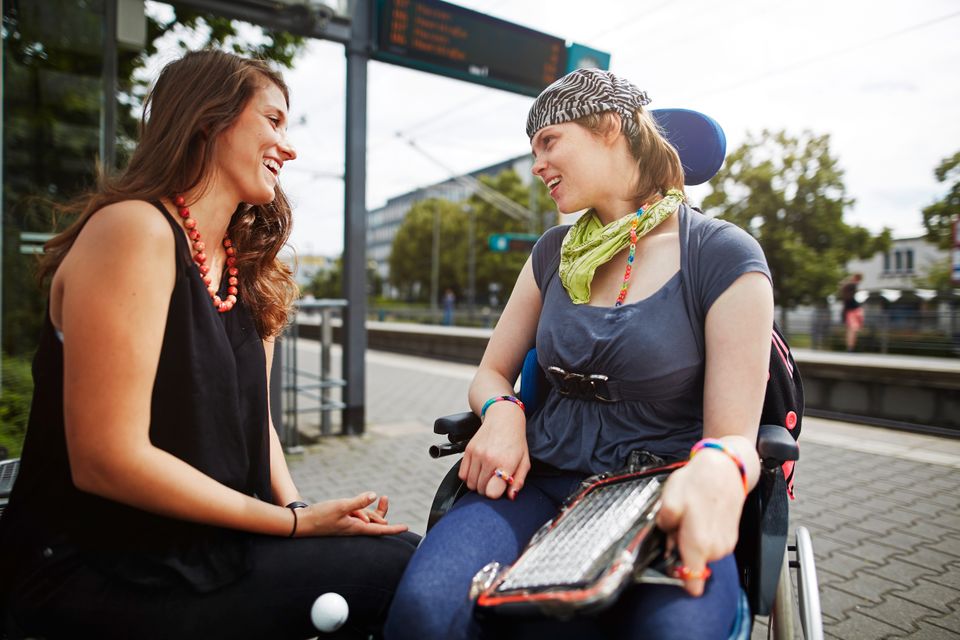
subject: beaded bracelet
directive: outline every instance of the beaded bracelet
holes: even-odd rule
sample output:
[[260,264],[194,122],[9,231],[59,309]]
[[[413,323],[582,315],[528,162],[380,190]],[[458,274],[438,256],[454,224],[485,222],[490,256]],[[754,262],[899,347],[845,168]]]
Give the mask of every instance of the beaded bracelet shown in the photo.
[[713,438],[704,438],[695,444],[691,449],[689,459],[692,460],[697,453],[704,449],[712,449],[720,451],[729,457],[736,465],[739,471],[741,478],[745,495],[749,493],[747,475],[745,464],[740,456],[721,441]]
[[521,410],[525,412],[524,404],[517,397],[510,395],[502,395],[498,396],[495,396],[487,400],[483,405],[480,414],[481,421],[483,420],[486,412],[490,406],[497,402],[504,401],[508,401],[517,405]]

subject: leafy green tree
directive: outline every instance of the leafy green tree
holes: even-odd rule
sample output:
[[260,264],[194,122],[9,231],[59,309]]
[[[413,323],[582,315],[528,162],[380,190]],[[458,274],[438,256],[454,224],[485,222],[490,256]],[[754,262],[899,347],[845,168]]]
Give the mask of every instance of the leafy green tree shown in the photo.
[[26,430],[33,389],[33,383],[30,363],[25,359],[2,356],[3,385],[0,389],[0,449],[6,450],[6,456],[18,458]]
[[762,247],[773,276],[776,303],[785,311],[798,305],[818,303],[835,291],[849,259],[868,257],[888,247],[890,242],[889,229],[874,237],[867,229],[843,221],[844,212],[854,201],[847,196],[842,170],[830,152],[828,135],[817,136],[808,131],[796,137],[780,132],[764,130],[759,137],[750,135],[745,143],[729,155],[723,168],[710,182],[713,191],[703,200],[704,210],[737,225],[751,233]]
[[[499,288],[499,303],[504,304],[512,291],[518,275],[530,253],[514,251],[500,253],[491,251],[488,238],[493,234],[542,232],[545,228],[555,224],[556,210],[540,179],[534,179],[536,222],[532,229],[529,221],[516,220],[474,194],[469,199],[467,205],[475,217],[474,247],[477,261],[476,270],[476,289],[478,302],[485,302],[491,284]],[[481,182],[504,195],[528,210],[530,209],[530,187],[522,182],[519,175],[514,170],[507,170],[494,177],[481,176]]]
[[937,260],[928,266],[920,277],[916,279],[916,286],[920,288],[926,288],[933,289],[937,291],[948,291],[953,288],[951,259],[948,257],[941,260]]
[[[440,199],[428,199],[415,204],[405,218],[394,240],[390,258],[390,282],[399,289],[404,297],[424,301],[429,297],[431,279],[434,212],[440,211],[439,293],[450,287],[459,300],[465,300],[468,288],[469,230],[471,216],[473,216],[476,301],[483,305],[487,300],[486,294],[492,283],[497,289],[500,304],[505,302],[528,255],[524,252],[497,253],[490,250],[488,242],[490,235],[504,233],[530,233],[531,226],[528,220],[517,220],[474,194],[463,204]],[[514,170],[506,170],[495,176],[481,176],[482,183],[529,210],[530,189]],[[534,231],[541,232],[544,225],[552,226],[556,212],[540,180],[535,182],[536,211]]]
[[960,150],[952,156],[943,159],[934,172],[938,182],[945,183],[950,182],[948,191],[943,198],[923,209],[923,221],[926,232],[926,238],[943,249],[950,249],[953,245],[951,234],[953,222],[960,219]]
[[429,301],[432,279],[434,226],[439,224],[439,236],[438,295],[449,287],[459,298],[466,286],[466,273],[465,269],[467,217],[461,205],[444,199],[432,198],[414,203],[395,236],[389,260],[390,270],[390,282],[400,290],[403,297],[410,300]]
[[[342,282],[343,262],[342,257],[338,257],[334,262],[332,268],[319,270],[314,274],[309,283],[302,287],[301,291],[302,295],[311,295],[318,299],[329,298],[343,298]],[[376,268],[375,263],[370,262],[367,267],[367,294],[371,297],[379,294],[383,286],[382,278]]]

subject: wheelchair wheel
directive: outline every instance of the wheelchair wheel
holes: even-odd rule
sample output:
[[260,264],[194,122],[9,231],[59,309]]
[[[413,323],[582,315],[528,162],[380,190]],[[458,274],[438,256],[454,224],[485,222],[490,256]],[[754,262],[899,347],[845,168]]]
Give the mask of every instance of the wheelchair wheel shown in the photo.
[[[795,544],[787,547],[788,553],[784,555],[783,564],[777,584],[776,594],[768,624],[767,636],[776,640],[791,640],[797,636],[797,631],[795,607],[799,610],[800,631],[804,640],[823,640],[822,619],[818,586],[811,537],[806,527],[798,526],[795,535]],[[794,593],[791,569],[796,569],[796,597]]]
[[805,527],[799,526],[796,532],[796,545],[790,549],[796,553],[796,561],[790,564],[797,568],[797,585],[801,625],[802,625],[805,640],[823,640],[822,618],[818,583],[813,552],[811,536]]
[[767,637],[776,640],[793,640],[795,634],[794,603],[790,565],[789,554],[785,553],[783,559],[780,573],[777,584],[775,597],[769,619]]

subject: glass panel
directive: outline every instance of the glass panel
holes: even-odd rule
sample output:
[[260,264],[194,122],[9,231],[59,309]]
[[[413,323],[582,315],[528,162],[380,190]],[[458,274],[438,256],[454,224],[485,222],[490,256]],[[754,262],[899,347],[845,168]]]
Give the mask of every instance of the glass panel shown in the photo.
[[3,303],[3,352],[25,356],[34,351],[46,300],[33,277],[42,234],[54,231],[53,207],[92,185],[99,144],[102,54],[101,50],[103,1],[49,0],[20,0],[4,3],[3,16]]

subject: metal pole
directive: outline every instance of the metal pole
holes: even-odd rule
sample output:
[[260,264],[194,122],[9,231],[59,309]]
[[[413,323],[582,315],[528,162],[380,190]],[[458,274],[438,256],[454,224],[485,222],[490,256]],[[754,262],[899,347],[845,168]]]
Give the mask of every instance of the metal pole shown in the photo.
[[[0,356],[3,352],[2,329],[4,319],[2,299],[3,301],[3,277],[4,247],[3,237],[4,235],[4,198],[2,194],[6,193],[4,186],[4,169],[5,165],[3,149],[4,145],[0,143]],[[0,98],[0,140],[4,140],[4,125],[5,121],[4,108],[4,101]],[[0,49],[0,89],[2,89],[3,79],[2,69],[6,68],[4,58],[6,47]],[[3,375],[2,364],[0,364],[0,393],[2,393],[3,385]],[[0,358],[0,363],[2,363],[2,358]]]
[[329,407],[331,399],[331,390],[329,385],[331,366],[331,354],[333,339],[332,316],[334,308],[325,306],[321,311],[321,320],[320,335],[321,339],[320,366],[320,423],[322,435],[328,435],[332,432],[331,411]]
[[343,373],[347,383],[344,391],[343,434],[362,434],[365,427],[365,355],[367,340],[365,324],[366,310],[366,235],[367,213],[365,199],[367,87],[367,70],[371,41],[371,7],[373,3],[368,0],[358,0],[352,4],[354,11],[351,27],[351,38],[346,47],[347,68],[346,79],[345,186],[345,226],[343,267],[343,288],[348,304],[344,311],[343,332]]
[[468,308],[471,319],[475,310],[476,288],[476,261],[475,232],[475,215],[473,207],[468,206],[468,280],[467,284],[468,296]]
[[117,31],[117,0],[107,0],[104,4],[104,19],[102,27],[102,54],[103,54],[99,152],[102,169],[105,173],[112,173],[115,167],[116,125],[117,51],[116,35]]
[[289,325],[285,333],[285,337],[275,348],[280,347],[284,348],[282,373],[284,392],[282,442],[286,452],[291,453],[302,451],[299,441],[299,413],[298,402],[299,390],[298,339],[298,330],[299,324],[295,321]]
[[440,220],[439,203],[435,200],[433,204],[433,227],[432,248],[431,271],[430,305],[432,321],[437,322],[439,287],[439,252]]

